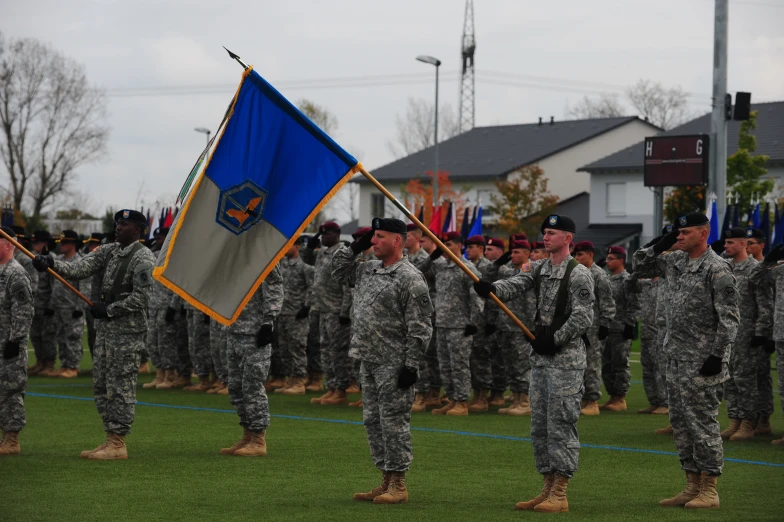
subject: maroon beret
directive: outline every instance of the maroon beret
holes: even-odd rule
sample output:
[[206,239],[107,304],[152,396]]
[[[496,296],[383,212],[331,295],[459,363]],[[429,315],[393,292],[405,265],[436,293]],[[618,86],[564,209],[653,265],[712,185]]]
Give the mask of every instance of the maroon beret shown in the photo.
[[522,240],[528,240],[528,236],[524,233],[520,233],[518,234],[512,234],[509,236],[511,241]]
[[370,227],[364,226],[366,227],[361,227],[355,231],[352,235],[353,239],[358,239],[366,234],[372,230],[371,227]]
[[489,238],[487,241],[487,246],[492,246],[500,248],[503,250],[505,247],[505,243],[503,239],[497,238]]
[[410,223],[406,225],[407,229],[407,231],[419,230],[419,228],[416,224],[412,223]]
[[626,251],[623,247],[617,246],[611,246],[608,248],[607,255],[612,254],[619,255],[625,257],[626,257]]
[[511,242],[511,249],[524,249],[531,250],[531,244],[526,240],[517,240]]
[[336,223],[332,221],[330,221],[323,223],[319,228],[319,232],[323,233],[327,231],[328,230],[340,230],[340,226]]
[[486,243],[485,238],[481,235],[476,235],[468,237],[465,241],[465,245],[483,245],[483,247]]
[[457,232],[453,231],[451,232],[447,232],[442,235],[442,241],[452,241],[456,242],[463,243],[463,239],[462,236]]
[[581,241],[575,244],[574,253],[585,251],[586,252],[594,252],[594,244],[589,241]]
[[531,245],[531,246],[533,250],[540,249],[544,249],[545,247],[545,246],[543,242],[533,242]]

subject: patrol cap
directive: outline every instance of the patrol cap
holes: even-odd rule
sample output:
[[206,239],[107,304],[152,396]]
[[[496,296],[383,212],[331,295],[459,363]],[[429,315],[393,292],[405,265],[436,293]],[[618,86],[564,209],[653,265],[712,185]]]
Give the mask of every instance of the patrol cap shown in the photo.
[[453,232],[449,232],[442,234],[442,238],[441,236],[442,241],[451,241],[459,243],[463,243],[464,242],[463,238],[458,232],[452,231]]
[[329,230],[335,230],[340,231],[340,226],[336,223],[332,221],[330,221],[323,223],[319,228],[319,233],[323,233]]
[[543,249],[545,249],[545,246],[543,242],[534,242],[532,243],[531,244],[532,250]]
[[610,246],[607,251],[607,255],[611,254],[626,257],[626,251],[623,247],[619,246]]
[[485,246],[486,242],[485,238],[481,235],[474,235],[469,237],[464,241],[465,245],[480,245]]
[[372,221],[372,230],[386,231],[403,235],[407,233],[407,229],[406,225],[402,220],[394,218],[383,218],[375,217]]
[[704,225],[709,223],[708,217],[704,214],[700,212],[691,212],[687,214],[682,216],[677,219],[677,226],[679,229],[692,227]]
[[[14,230],[15,227],[2,226],[0,229],[2,229],[6,234],[12,238],[17,238],[16,232]],[[5,239],[4,237],[0,237],[0,239]]]
[[371,227],[364,226],[366,227],[361,227],[356,230],[352,235],[351,233],[352,236],[355,240],[360,238],[372,230]]
[[25,231],[24,227],[18,226],[14,226],[10,227],[16,235],[17,238],[25,238]]
[[591,252],[591,253],[595,252],[594,248],[595,248],[593,243],[589,241],[581,241],[575,244],[574,253],[583,252]]
[[663,227],[661,234],[664,235],[670,234],[673,230],[673,225],[669,224]]
[[729,229],[725,230],[723,237],[725,239],[748,239],[748,232],[740,227],[734,227]]
[[763,241],[761,242],[766,242],[766,237],[762,230],[760,229],[753,228],[747,230],[747,237],[750,238],[759,239]]
[[96,242],[94,243],[100,243],[104,236],[102,233],[94,232],[83,242],[88,243]]
[[503,250],[505,247],[505,243],[503,239],[497,238],[492,238],[492,237],[487,240],[487,246],[492,246],[497,247]]
[[72,230],[64,230],[56,240],[56,243],[72,243],[80,245],[82,244],[82,240],[80,238],[78,233]]
[[546,228],[565,231],[572,233],[576,233],[576,227],[574,222],[569,216],[561,216],[556,214],[552,214],[545,219],[541,226],[540,231],[543,235]]
[[530,251],[531,249],[531,244],[526,240],[517,240],[511,242],[510,247],[511,250],[518,249],[526,249]]
[[114,219],[115,223],[119,222],[120,220],[124,220],[138,225],[142,227],[147,227],[148,223],[146,216],[140,212],[135,210],[129,209],[124,209],[119,211],[115,214]]
[[33,233],[31,240],[33,242],[43,242],[49,244],[52,240],[51,234],[47,231],[42,230],[38,230]]

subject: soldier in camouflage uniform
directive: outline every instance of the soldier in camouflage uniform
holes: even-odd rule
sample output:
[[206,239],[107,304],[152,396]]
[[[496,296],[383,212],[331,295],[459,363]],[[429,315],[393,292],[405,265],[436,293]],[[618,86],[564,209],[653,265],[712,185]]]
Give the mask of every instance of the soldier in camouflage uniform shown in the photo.
[[[38,273],[33,266],[31,258],[19,249],[14,249],[14,258],[23,268],[28,275],[30,279],[33,292],[34,294],[38,281]],[[17,241],[24,247],[30,251],[30,243],[27,239],[24,227],[18,226],[13,226],[12,229],[15,232]]]
[[34,265],[39,272],[51,267],[66,279],[85,279],[103,270],[104,276],[101,286],[103,301],[94,302],[90,310],[98,324],[93,373],[93,392],[96,405],[107,433],[107,441],[94,450],[82,452],[81,457],[96,460],[128,459],[124,439],[131,431],[135,410],[137,375],[141,351],[146,338],[148,301],[152,288],[152,269],[155,259],[153,253],[138,241],[147,225],[146,217],[142,213],[132,210],[122,210],[115,214],[117,243],[105,245],[74,263],[66,263],[42,256],[35,257]]
[[[19,434],[26,425],[24,402],[24,395],[27,382],[27,340],[33,317],[33,302],[31,282],[25,270],[14,258],[14,246],[4,238],[0,240],[0,340],[2,344],[2,358],[0,362],[0,428],[2,432],[0,443],[0,456],[16,455],[20,453]],[[12,228],[1,227],[13,239],[15,234]]]
[[[442,380],[448,400],[446,405],[431,412],[437,415],[463,416],[469,414],[467,403],[471,388],[470,361],[472,338],[483,324],[483,300],[471,291],[472,279],[450,259],[442,258],[443,251],[436,249],[430,256],[424,266],[425,274],[429,272],[435,277],[436,291],[436,319],[438,356]],[[457,257],[461,256],[462,238],[457,232],[448,232],[443,239],[446,245]],[[470,263],[465,264],[478,277],[480,272]]]
[[[151,359],[157,371],[153,380],[143,385],[144,389],[153,389],[165,382],[167,370],[171,377],[170,381],[174,381],[174,359],[168,350],[169,346],[174,347],[174,329],[172,324],[166,321],[166,315],[171,295],[170,291],[159,281],[154,281],[153,288],[148,301],[148,315],[147,348]],[[158,228],[153,232],[154,240],[150,251],[157,257],[168,232],[168,228]]]
[[757,285],[751,278],[758,268],[757,260],[748,256],[746,249],[747,233],[743,228],[737,227],[724,231],[725,255],[733,261],[732,265],[739,296],[740,323],[732,348],[729,367],[730,377],[725,386],[725,397],[730,426],[721,433],[722,438],[735,441],[752,439],[757,418],[757,411],[759,398],[757,372],[759,353],[764,351],[764,347],[772,332],[772,314],[774,305],[771,293]]
[[[678,218],[677,228],[654,243],[650,244],[634,253],[634,271],[642,277],[666,276],[667,328],[664,349],[667,356],[667,382],[671,425],[682,468],[687,474],[687,487],[675,497],[661,501],[660,505],[693,508],[715,508],[720,505],[715,485],[723,467],[723,451],[718,420],[718,409],[723,395],[724,383],[728,378],[730,351],[739,324],[738,293],[730,264],[715,254],[706,244],[711,225],[703,213],[694,212]],[[667,255],[660,255],[674,246],[677,250]]]
[[[311,403],[329,405],[348,404],[346,390],[349,386],[352,378],[352,364],[348,354],[350,335],[350,291],[332,279],[331,272],[331,258],[341,245],[339,241],[340,229],[336,223],[328,222],[320,226],[322,247],[316,257],[314,268],[313,299],[312,311],[318,312],[321,352],[321,364],[326,373],[327,393],[318,398],[311,399]],[[311,240],[306,250],[312,250],[307,255],[312,256],[317,243]]]
[[[501,333],[497,331],[494,335],[490,337],[489,344],[492,380],[488,400],[489,407],[504,406],[504,393],[508,385],[503,351],[500,345]],[[505,254],[505,243],[503,239],[491,237],[487,239],[485,250],[485,256],[487,260],[494,263]],[[499,309],[493,317],[495,321],[494,326],[498,331],[501,313]],[[510,240],[510,249],[512,242],[517,241],[517,235],[511,235]],[[486,307],[495,307],[494,303],[486,301]],[[520,239],[525,241],[525,234],[520,234]],[[525,255],[527,260],[530,254],[530,249]],[[486,329],[488,324],[494,324],[486,322]],[[486,321],[490,320],[486,315]]]
[[212,360],[210,340],[210,317],[203,312],[189,304],[187,305],[188,335],[189,354],[193,365],[193,370],[199,381],[195,384],[184,388],[186,391],[205,392],[211,388],[213,383],[210,379],[210,375],[214,369]]
[[537,294],[536,339],[532,341],[530,394],[531,400],[531,437],[537,470],[544,476],[544,486],[541,494],[529,501],[516,504],[516,509],[543,512],[568,512],[566,492],[568,482],[578,468],[579,444],[577,425],[583,391],[584,370],[586,365],[584,338],[592,323],[593,315],[593,281],[589,270],[569,255],[569,245],[575,232],[575,222],[567,216],[549,215],[541,226],[548,258],[533,263],[531,272],[520,272],[510,278],[492,283],[483,280],[474,284],[475,291],[485,298],[492,291],[504,302],[521,295],[533,288]]
[[627,407],[625,397],[630,387],[631,375],[629,360],[631,343],[636,337],[637,322],[640,315],[639,293],[636,293],[634,280],[630,282],[630,274],[625,270],[626,252],[621,246],[610,246],[606,258],[606,266],[610,273],[609,278],[615,305],[615,316],[610,325],[602,356],[602,376],[607,393],[612,397],[598,408],[612,411],[625,411]]
[[[100,286],[102,274],[98,273],[88,280],[81,282],[84,286],[89,287],[89,293],[85,293],[91,301],[100,300]],[[85,316],[85,321],[87,329],[87,339],[89,351],[92,359],[94,351],[96,332],[94,319],[88,310]],[[84,247],[81,252],[83,256],[90,253],[99,247],[105,235],[101,233],[92,233],[90,237],[85,242]]]
[[666,383],[662,371],[660,347],[658,340],[659,334],[659,327],[657,323],[657,310],[659,298],[660,277],[637,279],[634,273],[637,291],[640,295],[641,313],[640,360],[642,368],[642,377],[644,390],[649,404],[647,408],[638,410],[638,413],[647,414],[663,415],[668,414]]
[[[55,283],[52,289],[50,305],[55,312],[53,317],[55,342],[59,349],[61,369],[51,374],[64,378],[73,378],[77,377],[83,353],[82,336],[84,321],[85,303],[75,294],[61,284]],[[61,254],[54,259],[66,263],[76,263],[83,257],[77,252],[82,243],[77,233],[72,230],[64,230],[57,241],[60,245]],[[89,290],[81,286],[79,281],[72,280],[68,283],[78,290],[89,295]]]
[[309,314],[311,306],[314,271],[313,267],[304,263],[298,252],[302,241],[298,240],[295,244],[291,246],[279,263],[284,285],[284,300],[277,322],[279,343],[287,384],[274,392],[289,395],[305,395],[307,381],[307,341],[309,326]]
[[264,386],[270,367],[274,321],[281,309],[284,298],[283,280],[279,266],[276,265],[250,300],[236,321],[227,328],[229,394],[232,405],[236,408],[244,433],[242,439],[232,446],[220,450],[220,454],[251,457],[256,456],[266,456],[267,452],[265,434],[270,422],[268,399]]
[[[55,371],[54,366],[56,358],[56,346],[54,336],[54,310],[50,304],[54,280],[50,273],[40,273],[38,279],[37,286],[34,292],[34,305],[35,309],[32,326],[30,330],[30,339],[34,349],[38,368],[34,367],[30,369],[29,375],[51,376]],[[35,231],[31,239],[32,251],[39,255],[54,257],[49,253],[49,247],[52,242],[51,234],[45,231]]]
[[182,388],[190,385],[193,371],[193,367],[189,351],[188,332],[188,306],[184,299],[175,293],[170,292],[170,298],[169,309],[175,310],[173,314],[167,310],[167,315],[165,319],[169,319],[173,326],[174,332],[174,336],[173,357],[175,366],[175,370],[172,381],[168,379],[160,385],[156,386],[156,389]]
[[[487,395],[492,386],[493,381],[491,355],[491,345],[496,339],[496,318],[499,311],[492,301],[484,302],[484,309],[481,324],[477,325],[478,331],[473,337],[470,361],[471,377],[471,384],[474,391],[473,399],[468,406],[469,412],[479,412],[488,411],[489,406]],[[466,255],[482,277],[486,279],[493,278],[497,275],[497,267],[483,255],[487,240],[481,235],[476,235],[465,239]]]
[[215,381],[207,392],[209,394],[215,394],[228,395],[228,360],[227,331],[226,327],[213,319],[210,323],[210,349],[213,365],[215,369],[216,379]]
[[[402,254],[407,232],[405,224],[401,220],[374,218],[371,231],[348,247],[340,248],[332,258],[333,276],[339,283],[356,288],[357,311],[352,334],[351,356],[361,360],[361,377],[364,406],[364,423],[374,464],[382,473],[382,484],[369,492],[355,494],[353,499],[381,504],[397,504],[409,500],[404,478],[413,458],[410,433],[410,419],[414,393],[411,388],[416,382],[420,360],[432,334],[431,318],[432,308],[427,285],[422,275]],[[358,262],[356,258],[371,243],[378,261]]]
[[584,383],[585,391],[582,402],[581,415],[600,415],[598,402],[601,397],[601,389],[602,383],[601,376],[602,356],[605,342],[609,334],[609,328],[615,316],[616,311],[612,288],[607,273],[594,262],[595,251],[593,243],[586,241],[577,242],[573,251],[575,259],[590,270],[594,285],[594,296],[593,323],[587,334],[591,346],[586,346],[586,367],[584,375]]

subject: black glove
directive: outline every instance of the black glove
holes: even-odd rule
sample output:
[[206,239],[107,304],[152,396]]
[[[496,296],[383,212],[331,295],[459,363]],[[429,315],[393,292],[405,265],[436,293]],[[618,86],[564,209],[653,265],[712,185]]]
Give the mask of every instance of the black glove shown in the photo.
[[351,243],[350,247],[354,254],[357,255],[366,250],[372,246],[372,240],[375,231],[371,230],[366,233],[358,239]]
[[774,247],[764,258],[764,263],[771,265],[775,263],[784,258],[784,245],[781,244]]
[[494,265],[499,267],[505,265],[510,261],[511,257],[511,253],[512,252],[508,251],[503,254],[495,261],[494,260]]
[[554,340],[554,333],[549,325],[547,326],[539,325],[536,329],[536,338],[531,342],[532,348],[537,354],[549,356],[555,355],[559,349]]
[[398,377],[398,389],[408,389],[416,383],[418,379],[418,370],[413,368],[406,367],[404,366],[401,370]]
[[272,343],[273,337],[273,326],[270,324],[262,325],[257,334],[257,347],[261,348],[262,347]]
[[721,372],[722,366],[722,359],[714,355],[710,355],[706,360],[699,371],[700,375],[708,377],[717,375]]
[[313,250],[318,248],[322,245],[321,244],[319,237],[322,234],[319,232],[310,239],[307,244],[307,248]]
[[44,312],[44,316],[54,316],[55,314],[55,310],[53,309],[45,309]]
[[485,334],[489,336],[494,334],[497,330],[497,328],[495,324],[486,324],[484,329],[485,333]]
[[44,256],[38,255],[33,259],[32,263],[35,269],[39,272],[46,272],[50,268],[54,268],[54,260],[49,256]]
[[599,340],[606,340],[609,334],[609,328],[606,326],[600,326],[598,332],[597,336]]
[[473,288],[477,294],[484,298],[488,298],[490,294],[495,292],[495,288],[492,282],[482,279],[478,281],[473,283]]
[[203,324],[207,325],[210,324],[210,316],[206,314],[203,314]]
[[443,251],[440,248],[436,247],[436,249],[431,253],[429,257],[430,257],[431,261],[434,261],[443,255]]
[[307,318],[309,315],[310,307],[306,306],[302,306],[295,316],[295,320],[296,318],[298,320]]
[[665,251],[670,250],[677,241],[678,231],[673,228],[673,231],[665,235],[653,246],[653,250],[656,254],[660,254]]
[[77,319],[77,318],[81,318],[83,315],[83,311],[81,310],[74,310],[72,313],[72,318]]
[[184,307],[183,306],[180,310],[180,316],[183,318],[187,317],[187,309]]
[[15,342],[7,341],[3,348],[3,359],[8,360],[16,357],[20,354],[22,347],[22,342],[20,341]]
[[775,341],[771,340],[773,339],[767,339],[764,348],[765,351],[768,355],[773,354],[776,350],[775,345]]
[[108,318],[107,305],[101,302],[95,302],[91,308],[90,307],[90,312],[95,320],[100,320]]
[[651,241],[643,246],[643,248],[649,248],[657,243],[665,236],[662,235],[660,235],[656,237]]
[[176,314],[176,309],[172,307],[168,307],[166,311],[165,317],[165,321],[166,323],[170,323],[174,321]]
[[756,336],[756,335],[751,338],[750,346],[755,348],[764,346],[766,344],[767,340],[764,336]]
[[630,340],[634,339],[635,337],[635,326],[633,325],[628,325],[628,324],[624,326],[624,330],[622,334],[623,339]]
[[339,316],[338,321],[339,319],[339,324],[343,326],[347,326],[351,324],[351,317]]
[[465,326],[464,331],[464,337],[468,337],[473,335],[477,333],[478,332],[478,328],[474,325],[473,324],[469,324]]

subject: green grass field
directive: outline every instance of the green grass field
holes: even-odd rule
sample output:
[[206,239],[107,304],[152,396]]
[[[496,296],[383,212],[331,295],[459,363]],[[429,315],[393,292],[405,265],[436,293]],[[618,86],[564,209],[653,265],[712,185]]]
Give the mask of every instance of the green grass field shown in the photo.
[[[89,376],[70,381],[31,377],[26,400],[28,424],[21,436],[22,456],[0,460],[0,474],[5,486],[0,494],[0,521],[128,521],[361,520],[520,520],[549,515],[513,511],[515,502],[536,496],[542,484],[533,464],[528,418],[510,418],[487,412],[457,419],[416,413],[412,422],[415,459],[408,477],[410,500],[407,505],[383,506],[353,502],[352,493],[373,488],[380,479],[369,458],[360,409],[309,405],[309,397],[270,396],[272,424],[267,434],[269,457],[248,459],[220,456],[217,449],[234,443],[242,433],[227,397],[172,390],[156,391],[139,389],[134,432],[128,437],[129,461],[99,462],[78,459],[79,451],[97,446],[105,438],[92,401]],[[707,513],[658,507],[659,499],[676,494],[685,483],[670,436],[657,436],[652,431],[667,424],[665,418],[635,414],[645,404],[639,364],[632,363],[633,382],[628,412],[580,419],[579,426],[581,443],[580,468],[569,488],[570,518],[585,520],[783,520],[784,449],[770,445],[770,437],[745,443],[725,443],[725,472],[719,483],[721,509]],[[776,396],[775,434],[784,431],[784,424]],[[84,367],[90,367],[90,355],[85,353]]]

